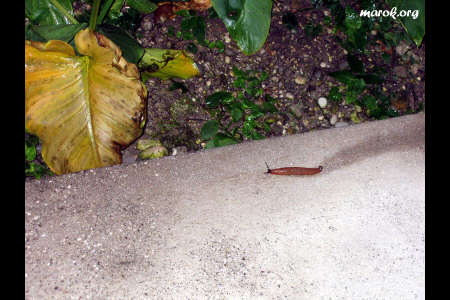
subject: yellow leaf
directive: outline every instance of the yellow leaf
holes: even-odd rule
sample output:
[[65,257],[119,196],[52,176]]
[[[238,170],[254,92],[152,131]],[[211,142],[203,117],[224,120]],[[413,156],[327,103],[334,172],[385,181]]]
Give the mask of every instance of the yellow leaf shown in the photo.
[[173,77],[177,77],[183,79],[187,79],[200,74],[199,70],[192,58],[187,55],[184,51],[180,50],[161,49],[153,48],[147,48],[139,64],[141,69],[143,69],[143,75],[147,77],[156,77],[165,80]]
[[146,111],[147,93],[145,87],[140,81],[139,71],[135,65],[127,62],[122,56],[121,50],[112,42],[101,34],[86,29],[79,32],[75,37],[75,44],[79,53],[85,56],[76,56],[72,46],[62,41],[51,41],[44,43],[25,41],[25,126],[27,131],[38,136],[42,142],[42,155],[45,162],[56,175],[122,163],[121,150],[126,147],[142,134],[142,126],[146,119]]

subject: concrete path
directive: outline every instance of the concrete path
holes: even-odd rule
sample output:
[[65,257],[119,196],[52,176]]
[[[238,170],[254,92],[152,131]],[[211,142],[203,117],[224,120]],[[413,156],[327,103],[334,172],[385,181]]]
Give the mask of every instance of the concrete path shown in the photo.
[[[25,217],[25,299],[336,299],[424,299],[424,249],[425,161],[424,156],[425,116],[421,113],[404,117],[259,141],[124,166],[110,167],[56,177],[26,182]],[[265,161],[273,168],[290,166],[325,167],[319,175],[296,177],[265,174]]]

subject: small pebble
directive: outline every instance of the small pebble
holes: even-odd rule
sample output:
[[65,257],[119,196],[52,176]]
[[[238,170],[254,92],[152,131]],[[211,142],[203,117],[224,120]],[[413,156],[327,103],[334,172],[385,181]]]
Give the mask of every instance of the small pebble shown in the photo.
[[294,98],[294,94],[293,96],[292,94],[288,92],[287,94],[286,92],[286,98],[290,99],[291,100],[295,99]]
[[327,105],[327,99],[325,97],[321,97],[318,99],[318,103],[321,108],[325,108]]
[[327,67],[327,64],[325,62],[321,62],[320,65],[320,67],[325,68]]
[[330,123],[331,125],[335,125],[337,121],[338,120],[337,115],[333,114],[330,119]]
[[306,78],[305,78],[301,76],[297,76],[295,79],[295,83],[300,85],[304,85],[306,82]]
[[225,63],[229,64],[231,61],[230,57],[228,56],[226,56],[225,59]]

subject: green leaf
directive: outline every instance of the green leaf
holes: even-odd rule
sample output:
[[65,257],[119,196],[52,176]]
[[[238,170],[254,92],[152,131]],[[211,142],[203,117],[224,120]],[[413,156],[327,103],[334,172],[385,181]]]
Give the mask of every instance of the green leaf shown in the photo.
[[219,128],[219,124],[218,121],[214,120],[210,120],[206,122],[201,129],[201,137],[202,139],[207,140],[211,138],[217,133]]
[[262,47],[268,35],[271,19],[272,0],[211,0],[212,4],[219,17],[225,25],[232,38],[237,44],[244,54],[249,55],[254,53]]
[[392,8],[396,7],[397,11],[397,15],[401,11],[407,11],[409,10],[413,13],[409,16],[401,17],[397,16],[396,20],[397,19],[411,38],[416,44],[419,48],[425,34],[425,0],[386,0],[387,4]]
[[367,84],[379,84],[384,82],[384,79],[381,77],[375,74],[361,74],[356,77],[363,79]]
[[346,103],[349,104],[356,103],[357,101],[358,93],[356,93],[353,91],[347,91],[345,97]]
[[47,175],[52,175],[52,172],[47,168],[46,167],[34,162],[28,162],[30,163],[26,163],[25,173],[25,177],[26,176],[34,177],[38,179],[44,175],[49,174]]
[[100,25],[103,21],[108,12],[111,7],[112,4],[114,0],[105,0],[101,6],[101,9],[97,17],[97,25]]
[[158,6],[149,0],[127,0],[126,4],[135,9],[141,13],[148,14],[154,12],[158,7]]
[[375,111],[378,107],[378,105],[375,97],[371,95],[365,95],[361,100],[362,104],[366,107],[371,111]]
[[345,16],[344,25],[345,25],[347,29],[355,31],[360,28],[361,28],[362,24],[363,24],[362,19],[356,11],[350,7],[346,7],[345,12]]
[[116,26],[106,24],[97,27],[98,32],[102,33],[117,45],[122,51],[123,57],[128,61],[132,63],[137,64],[143,56],[145,51],[135,39],[124,30]]
[[194,26],[192,29],[193,34],[195,38],[200,44],[204,46],[208,46],[207,42],[205,41],[206,29],[206,25],[204,20],[203,17],[197,16],[196,17],[192,17],[194,20]]
[[248,79],[248,72],[246,72],[237,68],[238,67],[233,66],[232,69],[234,74],[237,78],[244,79]]
[[362,93],[366,85],[365,81],[361,78],[359,79],[355,79],[349,82],[347,85],[349,91],[352,91],[358,94]]
[[233,120],[235,122],[239,121],[242,117],[243,116],[243,112],[241,108],[237,106],[233,106],[231,110],[232,121]]
[[208,107],[209,108],[217,108],[219,104],[226,100],[234,99],[231,93],[222,91],[220,91],[212,94],[206,98],[206,104]]
[[[82,23],[80,24],[70,24],[48,25],[43,25],[39,26],[35,25],[30,26],[29,30],[33,31],[36,34],[42,38],[37,40],[42,42],[52,40],[61,40],[69,43],[79,31],[87,27],[88,23]],[[35,40],[34,38],[30,40]]]
[[27,143],[27,141],[25,141],[25,159],[28,161],[33,161],[36,157],[37,153],[36,148],[36,146],[31,144],[32,143]]
[[277,110],[273,102],[264,102],[262,105],[262,110],[265,112],[269,112],[273,113],[277,112]]
[[117,21],[122,15],[122,14],[121,10],[124,4],[125,0],[114,0],[114,1],[110,7],[107,14],[108,19],[112,21]]
[[353,80],[356,79],[356,76],[349,71],[348,70],[344,70],[342,71],[338,71],[329,73],[330,76],[341,82],[345,84],[347,84]]
[[342,100],[342,95],[339,91],[338,87],[335,86],[331,88],[329,93],[328,95],[328,99],[330,99],[330,100],[338,103],[339,102]]
[[73,24],[77,24],[78,23],[74,17],[71,0],[25,0],[25,15],[28,17],[32,24],[45,25]]
[[259,111],[260,109],[257,105],[248,99],[246,98],[244,98],[242,102],[242,105],[243,109],[250,109],[254,111]]
[[235,144],[236,144],[239,142],[222,133],[217,133],[213,140],[214,146],[216,147],[220,147]]

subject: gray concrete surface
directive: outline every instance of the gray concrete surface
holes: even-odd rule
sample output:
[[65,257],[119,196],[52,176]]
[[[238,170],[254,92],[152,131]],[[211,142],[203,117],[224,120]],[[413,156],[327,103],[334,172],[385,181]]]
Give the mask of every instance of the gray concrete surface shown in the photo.
[[[423,113],[404,117],[253,142],[196,153],[133,164],[99,169],[25,183],[25,299],[352,299],[424,299],[424,225],[425,179],[424,146],[425,124]],[[273,168],[292,166],[324,167],[322,174],[306,177],[277,176],[265,174],[265,160]]]

